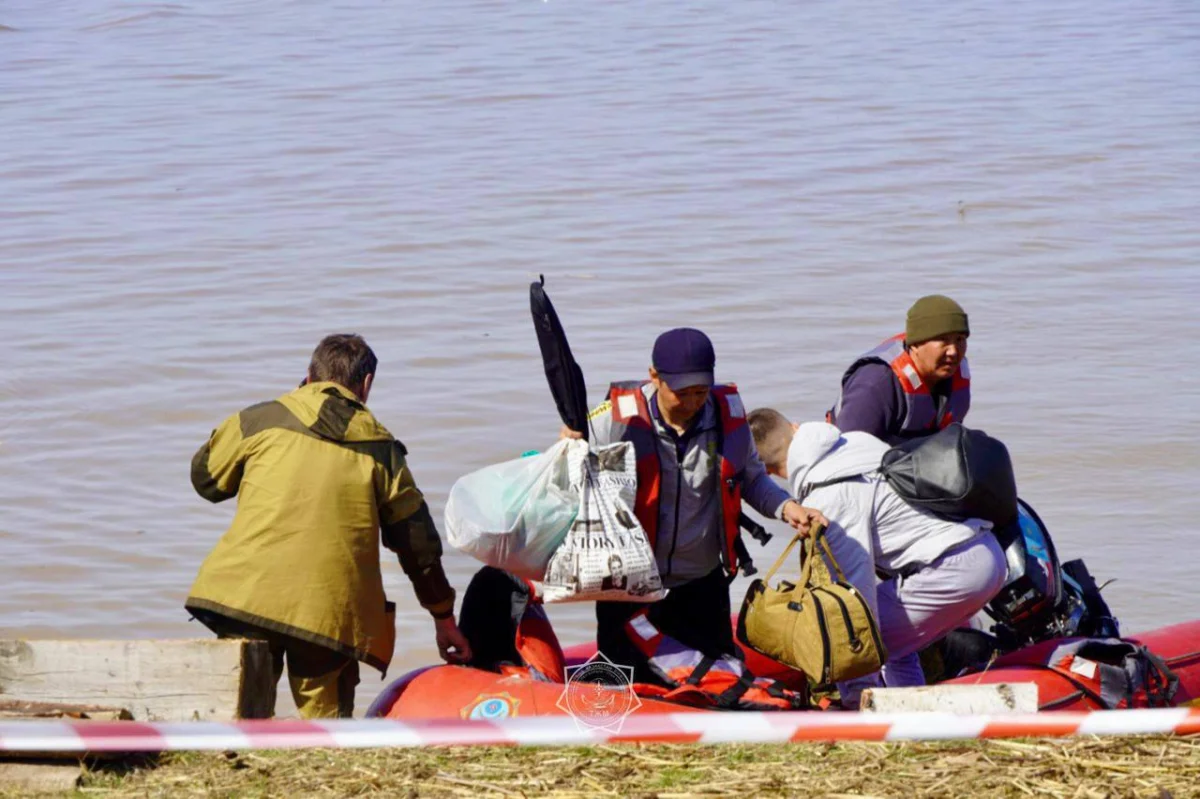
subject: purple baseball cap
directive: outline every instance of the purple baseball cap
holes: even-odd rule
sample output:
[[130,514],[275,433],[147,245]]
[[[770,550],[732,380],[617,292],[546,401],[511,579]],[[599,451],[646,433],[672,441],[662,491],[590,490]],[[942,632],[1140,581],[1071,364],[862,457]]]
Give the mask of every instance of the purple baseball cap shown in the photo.
[[662,380],[674,391],[698,385],[709,386],[714,384],[715,353],[710,339],[701,331],[693,328],[676,328],[663,333],[656,340],[652,355],[652,364]]

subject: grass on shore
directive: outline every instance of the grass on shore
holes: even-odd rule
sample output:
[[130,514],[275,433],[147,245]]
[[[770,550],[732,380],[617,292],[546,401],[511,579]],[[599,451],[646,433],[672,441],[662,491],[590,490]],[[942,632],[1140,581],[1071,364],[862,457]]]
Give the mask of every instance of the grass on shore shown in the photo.
[[1200,798],[1200,738],[1130,737],[901,744],[860,743],[783,745],[638,745],[561,748],[466,747],[376,750],[312,750],[230,753],[184,753],[164,755],[155,766],[132,768],[99,764],[85,774],[80,793],[100,797],[427,796],[468,797],[723,796],[882,797],[1060,797],[1064,799],[1139,797],[1166,799]]

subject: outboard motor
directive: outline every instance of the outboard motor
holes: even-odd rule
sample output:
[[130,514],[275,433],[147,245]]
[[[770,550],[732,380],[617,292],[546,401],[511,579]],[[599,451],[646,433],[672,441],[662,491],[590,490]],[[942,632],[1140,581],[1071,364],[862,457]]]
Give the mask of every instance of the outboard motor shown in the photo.
[[987,606],[988,612],[1000,623],[1019,631],[1038,625],[1047,613],[1058,606],[1063,596],[1060,564],[1053,544],[1042,521],[1027,503],[1018,499],[1018,517],[1014,523],[993,532],[1005,552],[1008,569],[1007,583]]
[[972,627],[955,630],[920,654],[927,678],[934,682],[970,671],[981,671],[997,655],[1050,639],[1076,637],[1119,638],[1119,626],[1082,559],[1060,564],[1056,550],[1044,523],[1028,503],[1018,500],[1018,517],[1015,522],[993,531],[1006,554],[1008,573],[1005,585],[987,605]]
[[1071,595],[1080,599],[1084,606],[1084,613],[1074,634],[1084,636],[1102,638],[1120,638],[1119,624],[1103,597],[1094,579],[1081,558],[1062,564],[1063,578],[1066,589]]
[[987,606],[987,611],[996,622],[992,632],[1000,639],[1002,649],[1007,650],[1056,637],[1085,636],[1118,637],[1118,625],[1082,560],[1061,564],[1045,525],[1032,507],[1018,499],[1018,520],[994,533],[1005,551],[1008,568],[1007,583]]

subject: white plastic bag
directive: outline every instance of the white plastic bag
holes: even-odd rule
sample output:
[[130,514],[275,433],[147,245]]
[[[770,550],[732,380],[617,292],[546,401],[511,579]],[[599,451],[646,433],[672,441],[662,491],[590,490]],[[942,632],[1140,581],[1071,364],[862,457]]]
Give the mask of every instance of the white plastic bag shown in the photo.
[[607,600],[646,602],[658,601],[666,595],[648,539],[634,513],[637,485],[635,453],[632,444],[620,442],[593,452],[574,450],[569,453],[570,483],[578,489],[580,506],[578,515],[550,560],[541,587],[544,602]]
[[447,538],[451,545],[487,564],[529,579],[540,580],[553,553],[563,542],[580,509],[580,493],[570,480],[569,456],[578,461],[586,457],[588,446],[585,441],[563,439],[539,455],[525,457],[486,467],[462,477],[452,485],[445,509]]

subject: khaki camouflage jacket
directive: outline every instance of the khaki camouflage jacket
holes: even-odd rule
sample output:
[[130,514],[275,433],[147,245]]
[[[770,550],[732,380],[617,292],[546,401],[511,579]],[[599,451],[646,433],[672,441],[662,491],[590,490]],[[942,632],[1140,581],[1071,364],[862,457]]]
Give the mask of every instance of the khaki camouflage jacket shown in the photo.
[[307,385],[277,399],[248,408],[222,422],[192,460],[192,481],[199,495],[215,503],[237,496],[237,508],[232,524],[203,563],[185,605],[190,609],[204,609],[328,647],[385,670],[394,652],[394,605],[384,595],[380,565],[380,540],[397,554],[422,606],[438,617],[453,613],[454,595],[441,566],[442,544],[426,504],[405,462],[406,450],[345,387],[327,382]]

